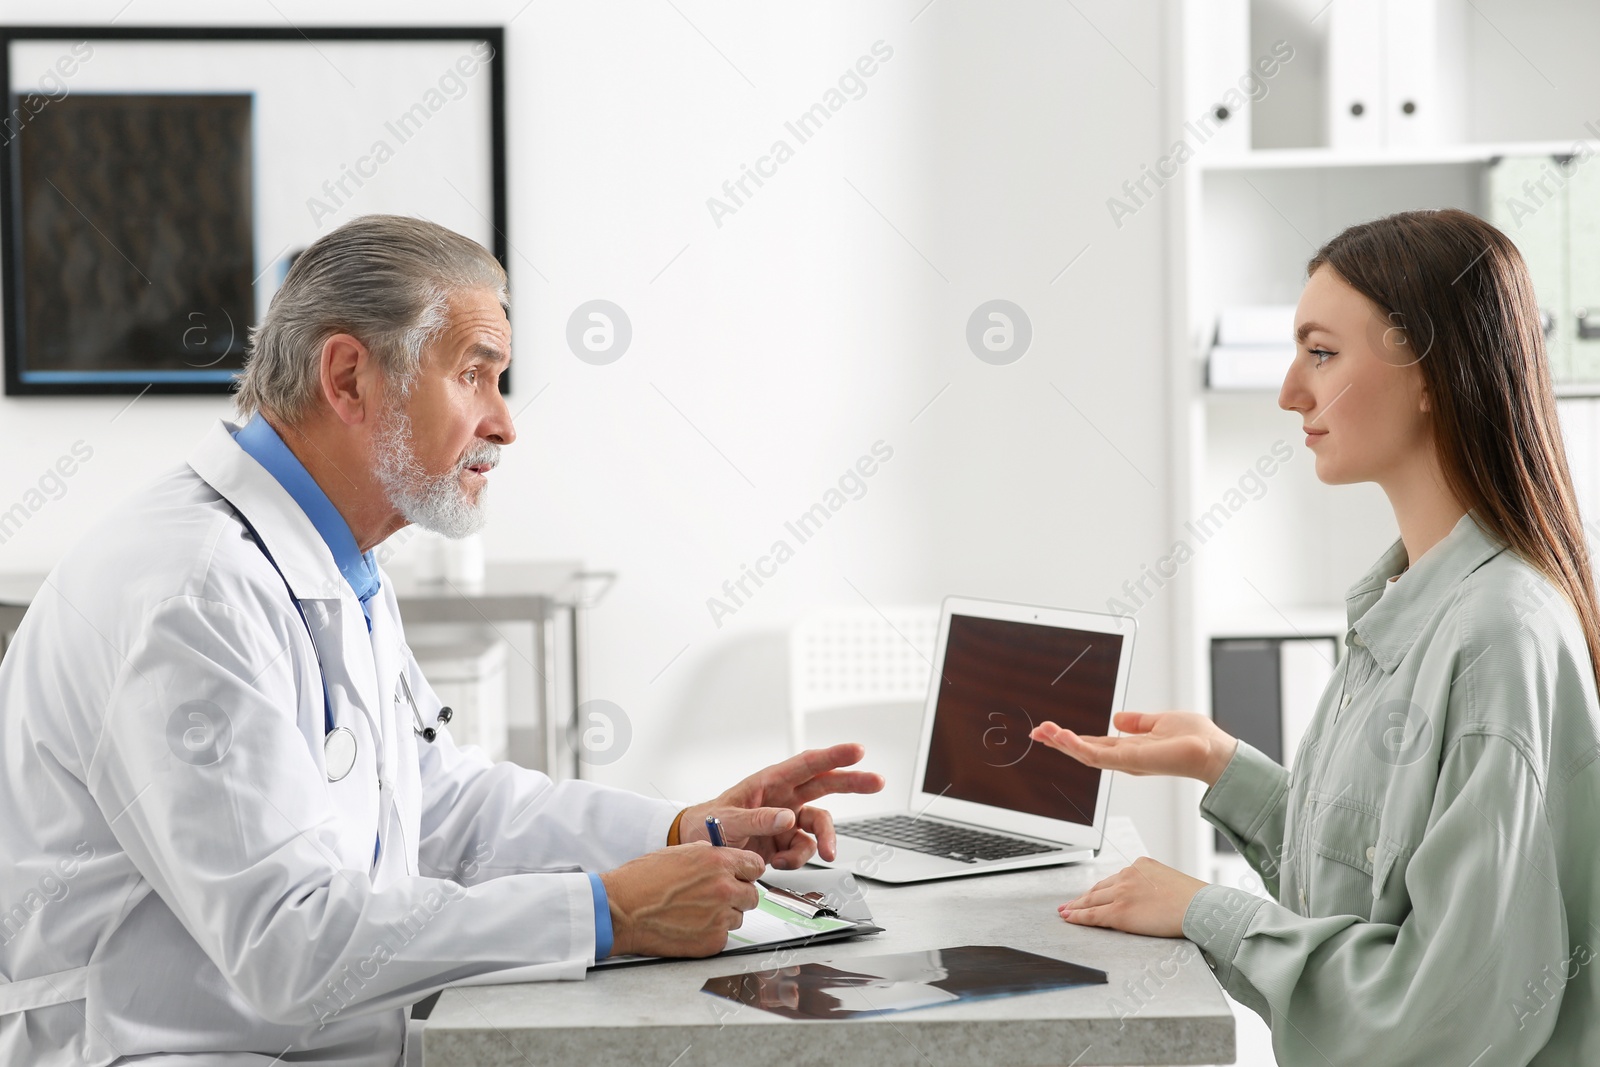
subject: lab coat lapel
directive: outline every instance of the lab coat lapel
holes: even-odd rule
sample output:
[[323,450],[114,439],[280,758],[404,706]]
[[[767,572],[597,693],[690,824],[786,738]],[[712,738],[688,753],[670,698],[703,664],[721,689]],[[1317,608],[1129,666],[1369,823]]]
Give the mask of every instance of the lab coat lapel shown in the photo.
[[[302,601],[312,630],[337,725],[353,725],[344,719],[353,704],[367,719],[368,731],[380,746],[386,743],[384,698],[365,621],[358,599],[337,567],[330,550],[312,522],[284,487],[236,443],[230,431],[238,428],[219,420],[190,455],[188,464],[242,515],[259,535],[297,600]],[[380,774],[392,765],[379,758]]]
[[415,874],[414,844],[419,824],[416,759],[411,706],[399,689],[399,678],[404,657],[399,620],[391,601],[386,595],[371,599],[372,631],[367,645],[373,666],[373,676],[379,699],[375,716],[383,727],[383,755],[380,774],[393,798],[393,813],[380,813],[380,824],[392,817],[393,822],[387,822],[383,850],[385,854],[398,853],[404,863],[391,868],[386,862],[379,865],[395,873]]
[[261,539],[298,600],[356,600],[314,524],[279,481],[238,445],[230,432],[239,428],[219,420],[188,457],[189,465],[250,523]]
[[[365,619],[358,600],[352,594],[348,605],[341,605],[339,633],[342,648],[342,657],[336,669],[348,691],[348,701],[359,707],[365,716],[378,747],[377,767],[380,777],[389,774],[392,763],[388,751],[389,742],[388,705]],[[326,664],[331,677],[335,676],[334,664]]]

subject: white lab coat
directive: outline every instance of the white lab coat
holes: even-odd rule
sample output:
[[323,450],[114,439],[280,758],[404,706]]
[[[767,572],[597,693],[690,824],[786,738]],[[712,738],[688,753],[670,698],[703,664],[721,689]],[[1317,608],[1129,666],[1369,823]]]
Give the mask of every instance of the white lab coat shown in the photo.
[[[0,1063],[106,1065],[158,1053],[140,1064],[233,1065],[303,1062],[391,1067],[402,1059],[407,1006],[451,981],[543,963],[527,977],[581,978],[594,955],[593,892],[583,870],[603,871],[664,844],[676,806],[590,783],[564,782],[454,746],[446,729],[429,745],[415,735],[410,704],[395,694],[402,668],[429,723],[440,705],[405,644],[391,583],[372,601],[372,630],[314,526],[275,479],[244,452],[219,422],[184,465],[119,507],[62,560],[29,610],[0,670]],[[330,784],[324,768],[324,705],[315,652],[283,580],[249,538],[233,507],[257,529],[307,612],[337,722],[357,735],[357,763],[345,779]]]

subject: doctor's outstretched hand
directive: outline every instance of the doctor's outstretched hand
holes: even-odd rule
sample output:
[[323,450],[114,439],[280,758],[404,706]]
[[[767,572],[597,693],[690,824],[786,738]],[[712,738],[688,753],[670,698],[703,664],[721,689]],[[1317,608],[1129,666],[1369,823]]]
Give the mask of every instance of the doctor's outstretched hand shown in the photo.
[[823,749],[808,750],[746,778],[711,801],[685,809],[680,824],[680,842],[707,841],[706,817],[719,817],[727,845],[754,852],[776,869],[797,869],[819,852],[827,860],[834,859],[836,841],[831,814],[808,804],[825,795],[841,793],[876,793],[884,787],[884,779],[876,773],[844,770],[863,759],[864,747],[848,742]]

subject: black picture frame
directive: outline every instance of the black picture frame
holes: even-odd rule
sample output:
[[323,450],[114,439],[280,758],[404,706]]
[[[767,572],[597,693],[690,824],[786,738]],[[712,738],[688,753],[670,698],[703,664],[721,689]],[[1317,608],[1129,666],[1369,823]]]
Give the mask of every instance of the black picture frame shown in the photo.
[[[32,40],[115,41],[279,41],[314,44],[320,41],[352,41],[365,43],[476,40],[487,42],[492,52],[486,63],[489,75],[489,152],[491,252],[508,274],[505,72],[504,27],[439,25],[393,27],[141,26],[137,27],[13,25],[0,27],[0,86],[4,91],[8,118],[20,99],[11,90],[11,53],[15,43]],[[19,216],[21,137],[0,134],[0,299],[3,303],[4,391],[6,396],[125,395],[148,393],[170,395],[226,395],[234,389],[234,378],[202,380],[125,376],[112,380],[38,380],[27,373],[24,305],[26,281],[20,275],[24,249]],[[501,392],[509,391],[510,371],[501,376]]]

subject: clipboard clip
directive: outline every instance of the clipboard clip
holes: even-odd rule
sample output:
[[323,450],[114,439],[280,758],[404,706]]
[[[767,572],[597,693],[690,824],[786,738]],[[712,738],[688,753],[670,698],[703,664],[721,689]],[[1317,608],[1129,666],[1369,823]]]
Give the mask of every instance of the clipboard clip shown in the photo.
[[825,917],[840,918],[837,911],[825,903],[826,897],[822,892],[798,893],[758,879],[758,883],[767,892],[768,896],[774,898],[785,907],[798,913],[807,918]]

